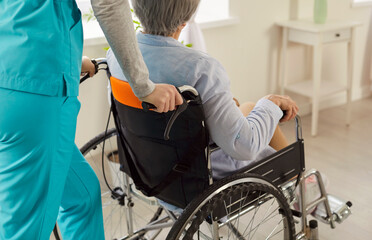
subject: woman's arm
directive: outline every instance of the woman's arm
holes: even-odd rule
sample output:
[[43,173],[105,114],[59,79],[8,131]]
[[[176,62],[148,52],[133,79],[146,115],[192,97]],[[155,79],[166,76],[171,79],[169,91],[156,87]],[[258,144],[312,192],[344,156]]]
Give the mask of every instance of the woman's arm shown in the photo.
[[170,85],[164,85],[155,84],[149,80],[149,74],[138,47],[132,20],[130,8],[128,0],[90,0],[96,17],[105,35],[107,40],[117,59],[136,96],[143,100],[154,104],[159,112],[166,112],[175,108],[175,105],[178,105],[182,103],[182,99],[180,95],[174,87]]
[[110,46],[115,54],[124,74],[129,81],[133,90],[137,97],[141,98],[147,96],[153,91],[155,86],[149,79],[148,71],[138,47],[133,26],[132,18],[129,4],[127,0],[90,0],[96,17],[105,35]]
[[[197,64],[199,70],[196,76],[191,76],[191,78],[198,79],[195,85],[201,96],[203,101],[207,124],[212,140],[224,150],[224,152],[237,160],[254,160],[259,152],[266,148],[269,144],[279,121],[283,115],[281,108],[292,108],[296,107],[294,102],[285,98],[281,99],[274,95],[270,95],[259,100],[254,108],[246,118],[235,104],[230,88],[227,74],[220,63],[213,59],[208,58],[206,59],[201,59]],[[291,111],[291,114],[295,112]]]

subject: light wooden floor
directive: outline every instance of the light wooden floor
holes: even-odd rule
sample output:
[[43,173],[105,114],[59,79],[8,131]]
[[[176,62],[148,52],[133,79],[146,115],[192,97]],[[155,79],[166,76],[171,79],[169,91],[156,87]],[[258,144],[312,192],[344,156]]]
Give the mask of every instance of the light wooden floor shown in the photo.
[[[352,103],[352,121],[349,127],[345,127],[345,118],[346,112],[344,106],[328,109],[320,112],[318,137],[311,137],[310,133],[311,115],[302,117],[303,135],[305,142],[306,169],[315,168],[327,175],[329,182],[328,192],[341,198],[346,200],[350,200],[353,204],[352,211],[353,214],[340,225],[336,224],[336,229],[332,229],[327,225],[319,223],[319,232],[321,240],[367,240],[372,239],[372,125],[372,98],[357,101]],[[287,136],[294,136],[294,124],[291,123],[281,126]]]
[[[311,115],[302,118],[303,132],[303,136],[305,143],[306,169],[315,168],[326,174],[329,180],[328,192],[346,200],[350,200],[353,204],[352,211],[352,215],[341,224],[337,224],[335,229],[331,229],[326,225],[319,223],[320,240],[347,240],[351,239],[356,240],[367,240],[372,239],[372,98],[357,101],[352,103],[352,118],[350,127],[345,127],[345,117],[346,115],[345,106],[337,107],[325,110],[320,112],[318,136],[314,137],[310,136]],[[287,125],[282,127],[286,135],[293,135],[294,131],[292,126]]]

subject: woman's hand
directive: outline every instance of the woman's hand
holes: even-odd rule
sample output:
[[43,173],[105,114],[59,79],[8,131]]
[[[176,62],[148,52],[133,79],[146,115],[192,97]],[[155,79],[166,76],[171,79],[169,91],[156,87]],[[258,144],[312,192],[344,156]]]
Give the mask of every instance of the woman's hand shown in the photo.
[[264,98],[269,100],[276,104],[281,110],[285,111],[285,116],[279,121],[281,122],[285,122],[293,119],[297,114],[299,109],[297,105],[289,96],[286,96],[280,95],[271,94],[264,97]]
[[180,94],[177,90],[173,85],[165,84],[155,84],[155,88],[153,92],[149,95],[141,99],[141,100],[152,104],[156,106],[156,112],[166,112],[175,110],[176,106],[182,104],[183,100]]
[[95,75],[96,71],[95,65],[92,62],[89,57],[85,56],[83,56],[82,59],[81,76],[86,76],[84,75],[89,74],[90,77],[93,77]]

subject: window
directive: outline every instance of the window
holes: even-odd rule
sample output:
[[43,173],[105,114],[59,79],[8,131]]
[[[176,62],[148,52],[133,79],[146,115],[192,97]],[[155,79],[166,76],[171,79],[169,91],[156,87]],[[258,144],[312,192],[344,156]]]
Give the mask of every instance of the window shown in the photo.
[[195,20],[198,22],[205,22],[217,20],[225,19],[229,18],[229,0],[201,0],[198,11],[198,13]]
[[[195,19],[196,22],[199,23],[201,28],[208,28],[222,26],[230,24],[234,24],[238,22],[238,18],[231,18],[229,15],[229,0],[201,0],[198,11],[198,13]],[[85,45],[98,44],[105,43],[104,36],[96,20],[87,22],[87,20],[83,21],[84,29],[84,33]],[[85,14],[92,15],[91,8],[90,0],[76,0],[77,4],[83,15]]]
[[370,6],[372,6],[372,0],[352,0],[352,6],[355,7]]
[[[197,22],[205,22],[217,20],[225,19],[229,18],[229,0],[201,0],[201,1],[196,19]],[[82,13],[87,13],[89,12],[91,7],[90,0],[76,0],[77,3]]]

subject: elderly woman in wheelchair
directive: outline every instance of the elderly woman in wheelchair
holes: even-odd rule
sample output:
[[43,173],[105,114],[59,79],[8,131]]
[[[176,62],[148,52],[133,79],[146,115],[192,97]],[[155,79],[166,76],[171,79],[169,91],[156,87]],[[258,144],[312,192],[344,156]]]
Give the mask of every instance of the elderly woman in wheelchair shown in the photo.
[[[200,0],[176,1],[162,0],[164,1],[132,1],[135,13],[140,20],[144,30],[137,35],[139,46],[150,74],[150,79],[157,83],[165,82],[177,86],[188,85],[194,87],[200,95],[211,140],[221,147],[224,153],[212,154],[212,166],[215,177],[219,178],[227,176],[256,159],[260,159],[271,154],[287,145],[284,136],[277,127],[279,120],[286,121],[294,118],[298,109],[295,103],[288,97],[273,95],[269,95],[259,100],[252,111],[250,104],[242,104],[239,108],[235,104],[230,90],[228,76],[221,64],[215,59],[205,54],[183,46],[177,39],[186,22],[194,13]],[[117,79],[126,80],[112,51],[109,50],[107,57],[111,74]],[[278,149],[271,148],[270,143]],[[287,114],[283,117],[283,109]]]
[[[229,80],[225,70],[217,60],[205,54],[186,47],[177,41],[181,31],[197,8],[200,0],[132,0],[134,11],[142,23],[143,31],[137,35],[139,46],[150,74],[150,79],[158,84],[162,82],[175,85],[180,90],[185,102],[173,112],[161,113],[149,110],[149,106],[135,97],[113,53],[109,50],[107,56],[108,73],[112,90],[112,110],[117,131],[109,131],[108,135],[117,137],[118,151],[111,151],[119,156],[120,168],[126,175],[125,186],[110,189],[112,198],[117,199],[127,210],[127,235],[120,239],[154,239],[163,228],[173,226],[166,239],[314,239],[317,235],[315,223],[308,224],[307,216],[316,207],[315,215],[333,227],[336,221],[340,222],[350,214],[350,205],[326,194],[319,171],[313,170],[305,173],[304,153],[300,122],[297,116],[298,106],[288,96],[269,95],[259,100],[255,105],[249,104],[236,105],[229,87]],[[142,194],[146,196],[154,196],[162,203],[152,219],[138,229],[134,229],[132,222],[132,207],[137,203],[131,199]],[[297,142],[289,145],[277,125],[279,121],[286,122],[296,117]],[[321,195],[316,199],[307,200],[304,189],[305,179],[314,174],[317,178]],[[301,228],[296,233],[294,216],[301,219]],[[86,146],[83,155],[98,145],[96,140],[93,145]],[[132,180],[140,193],[132,187]],[[294,191],[299,186],[299,197]],[[299,208],[292,207],[297,200]],[[159,217],[165,211],[165,217]],[[107,133],[102,139],[107,140]]]

